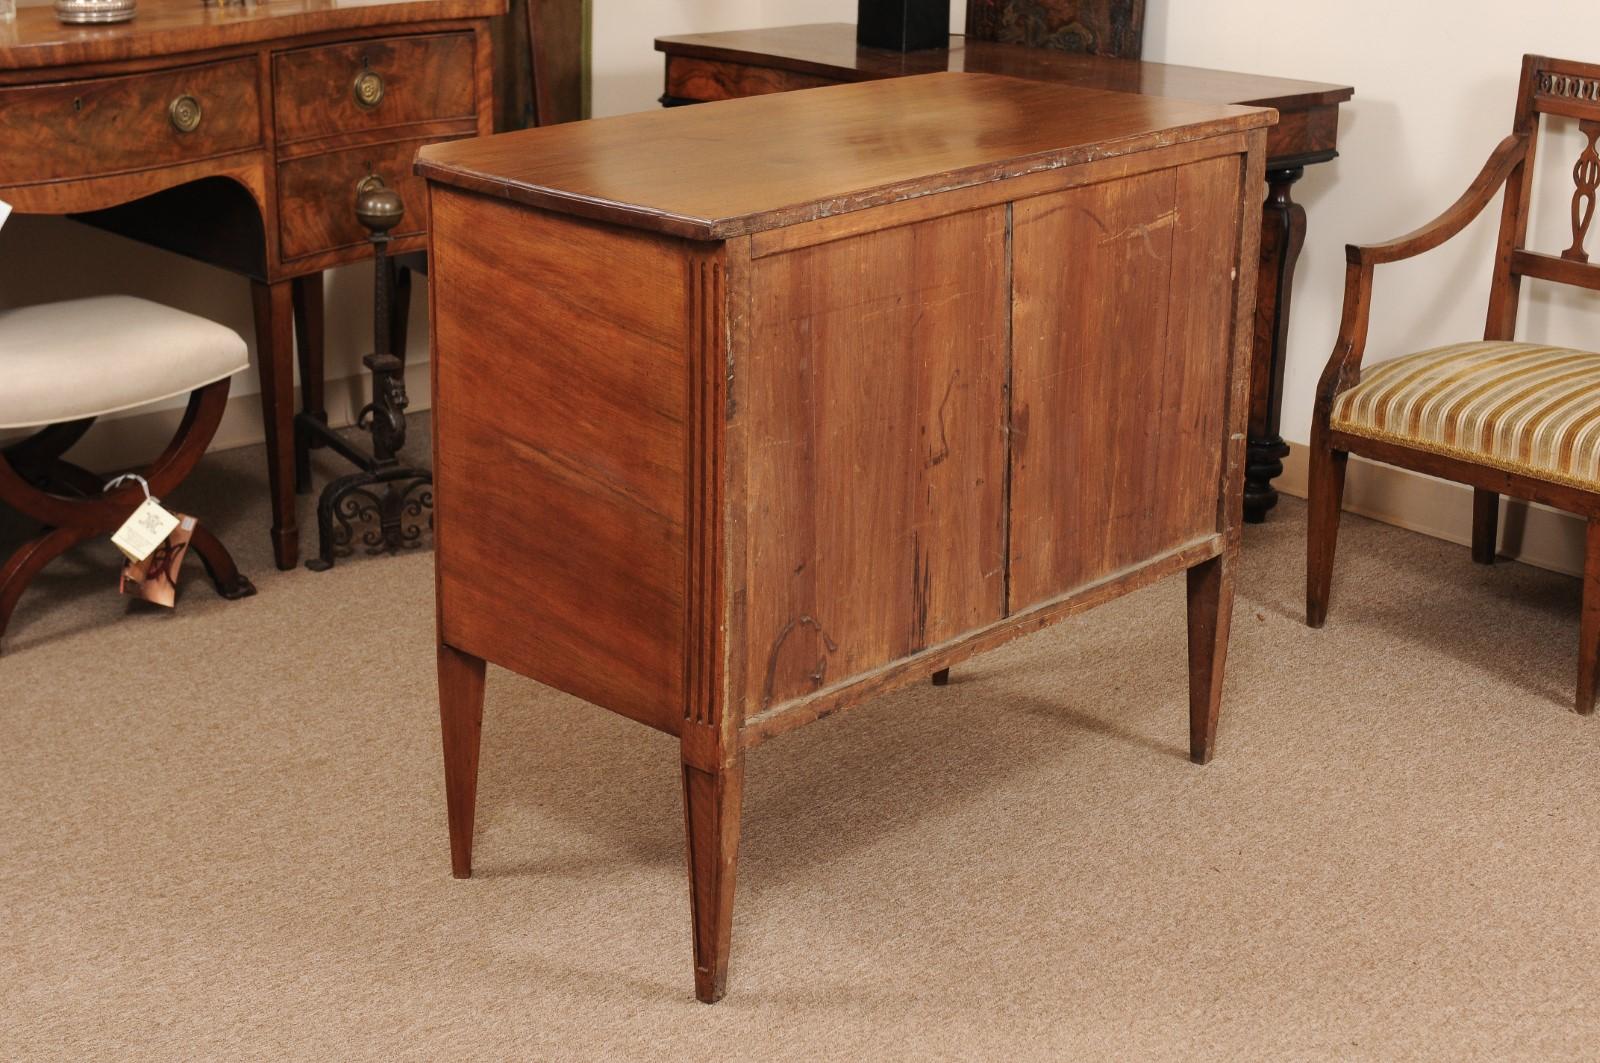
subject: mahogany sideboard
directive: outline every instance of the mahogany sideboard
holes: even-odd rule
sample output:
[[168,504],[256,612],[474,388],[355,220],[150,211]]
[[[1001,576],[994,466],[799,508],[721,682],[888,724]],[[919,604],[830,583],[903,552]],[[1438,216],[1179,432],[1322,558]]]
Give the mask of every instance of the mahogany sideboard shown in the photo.
[[1203,764],[1213,751],[1238,549],[1251,322],[1264,148],[1271,112],[969,74],[936,74],[620,117],[422,148],[417,163],[430,195],[439,688],[453,873],[468,877],[487,660],[677,737],[685,803],[696,994],[707,1003],[722,995],[729,951],[744,755],[754,745],[899,685],[944,677],[961,659],[1167,576],[1188,572],[1191,758]]
[[251,279],[273,519],[272,538],[278,567],[291,568],[299,557],[292,447],[294,335],[298,331],[303,406],[323,411],[321,270],[369,256],[370,248],[352,209],[358,183],[376,177],[398,189],[410,209],[393,245],[397,252],[423,248],[428,219],[421,181],[411,173],[411,159],[422,144],[492,132],[491,17],[505,11],[505,0],[280,0],[236,6],[205,6],[198,0],[142,0],[132,22],[102,26],[63,26],[48,6],[22,7],[14,24],[0,23],[0,197],[24,213],[67,214],[239,273]]
[[857,47],[853,24],[833,23],[659,38],[655,47],[666,55],[666,89],[661,101],[670,106],[825,85],[949,70],[998,74],[1087,87],[1277,109],[1281,121],[1267,135],[1267,196],[1264,210],[1251,386],[1251,406],[1244,511],[1248,521],[1261,522],[1278,499],[1271,481],[1282,473],[1282,459],[1289,451],[1280,434],[1281,403],[1293,274],[1306,232],[1305,210],[1290,195],[1306,166],[1336,158],[1338,106],[1353,95],[1351,87],[974,40],[951,34],[948,48],[906,53]]

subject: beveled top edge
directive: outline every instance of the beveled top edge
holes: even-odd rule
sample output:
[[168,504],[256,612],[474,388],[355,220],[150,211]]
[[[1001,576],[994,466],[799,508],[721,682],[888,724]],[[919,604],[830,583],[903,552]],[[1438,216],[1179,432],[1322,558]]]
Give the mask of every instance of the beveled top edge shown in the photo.
[[609,118],[424,146],[414,169],[428,180],[555,211],[698,240],[720,240],[983,183],[1271,125],[1278,119],[1274,110],[1149,97],[981,74],[945,73],[824,87]]

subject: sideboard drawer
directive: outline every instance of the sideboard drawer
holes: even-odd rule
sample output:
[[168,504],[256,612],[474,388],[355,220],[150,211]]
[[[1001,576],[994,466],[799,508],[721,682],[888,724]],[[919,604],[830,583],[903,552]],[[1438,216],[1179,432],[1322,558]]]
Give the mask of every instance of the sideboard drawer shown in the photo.
[[413,174],[413,160],[420,145],[459,137],[434,137],[402,140],[287,161],[278,167],[280,254],[285,261],[365,243],[368,234],[355,217],[354,206],[358,183],[373,173],[401,195],[405,209],[404,219],[390,235],[396,238],[423,233],[427,228],[425,181]]
[[838,79],[771,68],[711,60],[672,56],[667,63],[666,90],[668,96],[699,102],[708,102],[839,84]]
[[384,38],[288,51],[273,56],[273,70],[277,136],[282,142],[425,121],[475,117],[475,40],[471,32]]
[[0,184],[102,176],[211,157],[256,147],[262,139],[255,59],[244,59],[124,76],[0,88],[0,141],[9,149],[0,153]]

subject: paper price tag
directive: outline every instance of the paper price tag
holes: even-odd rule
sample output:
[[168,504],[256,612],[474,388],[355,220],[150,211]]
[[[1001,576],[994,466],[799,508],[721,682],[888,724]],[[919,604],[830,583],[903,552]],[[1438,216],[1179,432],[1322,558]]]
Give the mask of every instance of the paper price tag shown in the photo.
[[146,497],[142,503],[112,537],[112,541],[132,562],[141,563],[166,541],[168,537],[179,525],[179,519],[164,509],[154,498]]
[[125,564],[120,583],[121,592],[167,608],[175,607],[179,572],[196,528],[196,519],[190,516],[176,514],[179,524],[175,531],[144,561],[136,562],[130,561]]

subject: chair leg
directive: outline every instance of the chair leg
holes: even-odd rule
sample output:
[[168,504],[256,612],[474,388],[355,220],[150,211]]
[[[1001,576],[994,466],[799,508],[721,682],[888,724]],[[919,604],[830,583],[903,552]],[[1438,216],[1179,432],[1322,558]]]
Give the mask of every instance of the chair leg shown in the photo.
[[1310,500],[1307,551],[1306,616],[1308,627],[1319,628],[1325,623],[1331,588],[1332,572],[1339,526],[1348,453],[1334,450],[1328,446],[1322,432],[1314,430],[1311,448],[1308,492]]
[[16,605],[27,586],[48,563],[72,547],[92,536],[90,531],[70,527],[52,529],[16,550],[0,570],[0,638],[3,638]]
[[1493,564],[1497,550],[1499,506],[1499,493],[1475,487],[1473,495],[1473,515],[1471,555],[1474,562],[1485,565]]
[[200,558],[218,594],[226,600],[236,600],[255,595],[256,589],[249,579],[239,572],[230,553],[218,538],[203,524],[197,523],[190,541],[190,547]]
[[1600,518],[1590,518],[1587,524],[1580,633],[1578,686],[1575,707],[1578,713],[1586,715],[1593,713],[1596,702],[1597,680],[1600,676]]

